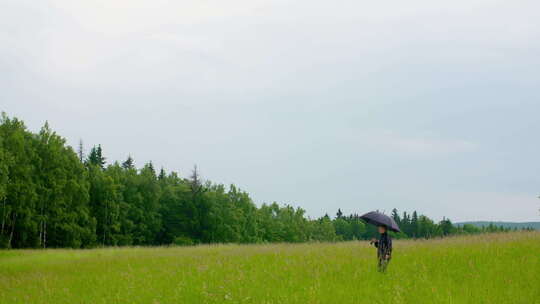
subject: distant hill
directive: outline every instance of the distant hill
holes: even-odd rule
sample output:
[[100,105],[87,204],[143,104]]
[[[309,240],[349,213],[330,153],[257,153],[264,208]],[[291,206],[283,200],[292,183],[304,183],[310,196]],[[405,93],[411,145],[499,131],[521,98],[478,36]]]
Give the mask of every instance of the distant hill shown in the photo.
[[471,224],[478,227],[487,226],[488,226],[492,223],[496,226],[500,226],[514,228],[518,228],[518,229],[530,227],[536,229],[536,230],[540,230],[540,222],[512,222],[492,221],[494,222],[486,221],[472,221],[468,222],[463,222],[455,223],[455,225],[458,225]]

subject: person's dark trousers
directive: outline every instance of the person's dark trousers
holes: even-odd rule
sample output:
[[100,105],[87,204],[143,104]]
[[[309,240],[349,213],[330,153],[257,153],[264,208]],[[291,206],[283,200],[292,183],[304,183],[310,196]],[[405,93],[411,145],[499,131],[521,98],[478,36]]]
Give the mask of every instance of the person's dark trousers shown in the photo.
[[385,272],[389,262],[390,262],[390,259],[379,258],[378,267],[378,271],[383,273]]

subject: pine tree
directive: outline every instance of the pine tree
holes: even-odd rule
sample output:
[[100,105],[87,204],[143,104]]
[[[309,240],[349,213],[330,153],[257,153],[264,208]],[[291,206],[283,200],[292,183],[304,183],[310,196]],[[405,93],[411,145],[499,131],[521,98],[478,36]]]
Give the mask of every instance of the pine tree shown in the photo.
[[156,174],[156,173],[152,162],[150,161],[147,165],[147,166],[150,171],[154,176],[155,178]]
[[104,166],[106,162],[105,158],[104,156],[103,158],[101,144],[96,147],[94,146],[91,150],[87,160],[87,163],[91,165],[97,166],[102,169],[104,169]]
[[79,142],[78,153],[79,160],[82,164],[84,160],[84,148],[82,139],[81,138]]
[[410,218],[408,214],[404,210],[401,220],[401,229],[403,233],[410,237],[411,236],[410,225]]
[[401,225],[401,221],[400,217],[398,213],[398,210],[395,208],[394,208],[391,215],[394,220],[399,227]]
[[200,179],[199,173],[198,170],[197,165],[194,165],[194,169],[192,170],[192,174],[190,177],[190,182],[191,188],[193,195],[195,195],[201,192],[202,188],[202,182]]
[[97,151],[97,155],[98,159],[97,158],[98,163],[97,164],[103,169],[106,163],[106,158],[103,156],[102,151],[101,145],[98,145]]
[[122,163],[122,167],[127,170],[136,168],[135,167],[134,165],[134,161],[130,154],[127,159]]
[[410,229],[411,237],[416,238],[418,235],[418,215],[416,210],[414,210],[412,216],[411,220]]
[[166,178],[166,173],[163,167],[160,170],[160,172],[158,176],[158,180],[162,181],[163,180]]

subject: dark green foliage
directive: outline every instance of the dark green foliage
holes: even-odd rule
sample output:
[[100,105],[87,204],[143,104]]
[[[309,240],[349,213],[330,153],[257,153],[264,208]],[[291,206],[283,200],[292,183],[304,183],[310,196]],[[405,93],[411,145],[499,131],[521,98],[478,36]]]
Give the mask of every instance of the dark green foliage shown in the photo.
[[122,162],[122,167],[125,169],[135,169],[134,162],[133,158],[130,156],[129,155],[127,159],[123,164]]
[[[101,145],[94,146],[83,163],[84,156],[82,140],[77,153],[59,136],[45,124],[38,134],[29,132],[22,121],[2,114],[0,121],[0,248],[25,248],[68,247],[77,248],[99,246],[147,245],[216,243],[300,242],[368,239],[377,235],[376,227],[364,223],[356,214],[347,216],[338,208],[335,220],[326,215],[317,219],[307,218],[303,209],[275,203],[265,204],[258,208],[247,193],[232,185],[228,187],[203,181],[196,166],[189,178],[182,178],[175,172],[168,173],[163,169],[157,174],[151,161],[138,170],[131,155],[121,164],[115,162],[107,166]],[[472,225],[454,226],[448,218],[436,224],[424,215],[403,213],[401,218],[395,208],[391,214],[404,232],[393,236],[397,238],[412,237],[428,238],[454,234],[505,231],[509,230],[491,224],[480,229]]]
[[10,248],[35,247],[81,247],[93,245],[95,236],[95,221],[89,209],[88,200],[89,189],[86,177],[87,172],[72,148],[65,145],[65,141],[49,129],[47,122],[38,134],[31,134],[20,120],[9,118],[3,113],[0,123],[0,200],[0,214],[1,218],[0,237],[0,246]]
[[106,160],[104,156],[103,158],[101,145],[97,145],[99,146],[92,148],[87,160],[87,163],[92,166],[96,166],[102,169],[103,169],[105,164],[106,164]]
[[188,246],[193,245],[195,244],[193,240],[188,237],[182,236],[177,236],[179,237],[175,237],[173,243],[174,245],[183,246]]
[[358,215],[354,215],[346,216],[340,215],[342,216],[336,218],[333,222],[335,229],[335,231],[339,239],[344,240],[353,240],[364,239],[368,237],[367,233],[368,231],[365,223],[360,219]]

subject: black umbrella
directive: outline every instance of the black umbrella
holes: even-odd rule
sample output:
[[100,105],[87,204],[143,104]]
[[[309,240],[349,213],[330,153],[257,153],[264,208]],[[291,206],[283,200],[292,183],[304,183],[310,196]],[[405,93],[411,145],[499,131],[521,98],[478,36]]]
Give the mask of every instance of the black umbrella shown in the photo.
[[401,232],[401,231],[394,219],[386,215],[376,211],[372,211],[365,214],[360,217],[362,219],[368,223],[378,226],[385,226],[389,229],[396,232]]

